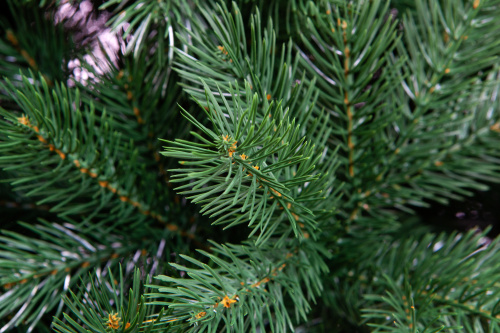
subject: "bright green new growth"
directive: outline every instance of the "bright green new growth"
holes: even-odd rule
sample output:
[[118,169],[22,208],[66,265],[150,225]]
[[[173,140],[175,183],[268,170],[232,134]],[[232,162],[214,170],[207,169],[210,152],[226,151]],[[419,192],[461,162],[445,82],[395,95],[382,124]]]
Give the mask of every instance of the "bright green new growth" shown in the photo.
[[53,22],[58,2],[9,0],[0,14],[0,213],[5,217],[0,238],[0,331],[35,332],[334,332],[500,332],[500,244],[487,236],[488,231],[440,232],[414,215],[414,208],[461,199],[500,180],[500,29],[500,0],[287,1],[106,1],[99,9],[112,11],[106,23],[116,31],[123,29],[124,52],[115,63],[111,58],[80,68],[91,74],[86,82],[75,82],[66,69],[71,58],[83,60],[88,49],[71,41],[73,30]]

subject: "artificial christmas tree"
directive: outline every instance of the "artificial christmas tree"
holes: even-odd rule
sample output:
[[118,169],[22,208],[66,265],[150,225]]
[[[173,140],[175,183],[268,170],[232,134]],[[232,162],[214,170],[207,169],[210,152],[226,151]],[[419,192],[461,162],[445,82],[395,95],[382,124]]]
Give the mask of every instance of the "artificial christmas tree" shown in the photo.
[[[2,4],[0,52],[0,146],[2,233],[0,237],[0,332],[263,332],[500,332],[500,244],[483,230],[441,231],[414,213],[420,207],[462,199],[500,180],[500,67],[500,0],[384,1],[239,1],[235,2],[171,1],[95,1],[95,12],[80,13],[90,2],[11,1]],[[123,44],[116,54],[109,51],[90,26],[104,20]]]

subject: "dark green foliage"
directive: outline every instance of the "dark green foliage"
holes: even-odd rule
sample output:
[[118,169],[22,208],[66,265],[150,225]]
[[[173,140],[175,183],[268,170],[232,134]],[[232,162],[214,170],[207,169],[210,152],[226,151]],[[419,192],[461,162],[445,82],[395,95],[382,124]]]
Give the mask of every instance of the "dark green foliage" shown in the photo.
[[[374,322],[373,317],[385,320],[382,324],[371,325],[384,332],[392,331],[400,332],[402,327],[415,328],[420,332],[434,332],[440,328],[444,330],[485,331],[495,332],[500,329],[497,317],[499,310],[498,278],[500,273],[500,268],[494,254],[498,248],[498,241],[489,242],[478,248],[478,244],[485,242],[483,234],[470,233],[464,234],[436,235],[430,234],[409,238],[402,242],[389,243],[381,247],[372,261],[373,265],[363,267],[361,274],[369,281],[373,276],[383,276],[378,290],[371,290],[363,294],[369,308],[363,310],[363,317],[369,322]],[[461,265],[451,264],[458,259]],[[483,326],[485,322],[489,323],[487,328]],[[441,264],[436,266],[438,260]],[[365,286],[361,285],[361,291]]]
[[[464,198],[500,180],[500,65],[500,0],[288,1],[94,1],[95,11],[107,10],[107,25],[124,40],[123,53],[86,63],[92,46],[106,50],[91,31],[84,46],[73,43],[74,25],[53,22],[60,1],[8,1],[0,9],[0,213],[3,219],[0,240],[0,331],[35,332],[306,332],[500,332],[499,244],[487,231],[443,232],[415,216],[414,209]],[[77,58],[90,79],[77,82],[68,69],[69,61]]]
[[[301,235],[294,216],[301,216],[308,229],[314,228],[316,223],[313,219],[314,214],[303,202],[322,200],[321,191],[322,187],[316,185],[317,178],[312,172],[320,155],[313,156],[314,148],[301,137],[297,126],[289,118],[289,112],[284,113],[280,105],[274,106],[272,102],[263,114],[259,114],[257,93],[252,98],[247,85],[247,110],[241,110],[242,101],[232,91],[233,109],[228,108],[228,103],[221,90],[219,91],[229,116],[228,120],[212,94],[205,85],[208,106],[207,117],[215,124],[213,132],[185,113],[207,138],[196,135],[204,143],[200,144],[183,140],[176,140],[173,147],[166,150],[165,156],[188,159],[180,164],[193,167],[170,170],[179,174],[172,176],[172,182],[191,182],[176,189],[190,188],[180,194],[188,194],[194,203],[203,203],[200,213],[209,214],[215,218],[214,224],[227,223],[231,226],[247,222],[254,230],[249,236],[259,230],[260,235],[256,240],[257,244],[265,240],[278,229],[283,229],[279,224],[284,217],[289,222],[283,231],[285,236],[290,231],[289,224],[296,235]],[[307,188],[303,187],[305,183],[309,183]]]
[[76,49],[69,36],[65,32],[61,22],[54,27],[54,16],[52,11],[44,13],[34,3],[21,5],[21,1],[8,0],[2,4],[0,18],[0,33],[3,37],[0,41],[0,75],[12,78],[16,78],[20,71],[25,75],[29,75],[29,69],[39,71],[51,84],[57,80],[64,80],[68,74],[67,64],[71,57],[76,53]]
[[[108,324],[126,327],[120,331],[133,332],[152,332],[165,326],[166,324],[157,326],[153,331],[154,322],[164,321],[164,310],[157,312],[154,306],[147,306],[145,298],[142,293],[148,292],[148,289],[142,287],[142,279],[140,271],[136,269],[131,276],[124,276],[121,266],[117,277],[113,275],[110,269],[109,273],[109,280],[105,282],[90,280],[90,288],[85,289],[81,286],[78,294],[71,292],[71,297],[65,295],[63,298],[68,307],[75,313],[79,313],[77,319],[83,322],[83,326],[66,314],[64,316],[70,325],[56,318],[54,325],[54,330],[61,333],[78,332],[104,332],[109,330]],[[131,287],[128,292],[124,288],[124,280],[127,278],[132,279]],[[149,275],[144,280],[149,281]],[[93,275],[89,275],[90,279],[93,279]],[[102,318],[108,318],[104,322]]]

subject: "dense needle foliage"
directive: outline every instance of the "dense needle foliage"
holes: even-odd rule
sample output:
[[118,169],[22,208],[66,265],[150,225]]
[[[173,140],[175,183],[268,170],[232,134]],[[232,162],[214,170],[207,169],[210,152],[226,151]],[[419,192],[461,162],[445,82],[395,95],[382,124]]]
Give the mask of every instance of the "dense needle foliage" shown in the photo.
[[[9,0],[0,5],[0,245],[0,332],[427,332],[500,332],[500,243],[484,230],[445,231],[414,213],[421,208],[461,200],[500,181],[500,0],[320,0],[214,1],[124,0],[85,1]],[[93,26],[98,22],[116,35],[117,50],[110,51]],[[81,14],[92,3],[95,10]]]

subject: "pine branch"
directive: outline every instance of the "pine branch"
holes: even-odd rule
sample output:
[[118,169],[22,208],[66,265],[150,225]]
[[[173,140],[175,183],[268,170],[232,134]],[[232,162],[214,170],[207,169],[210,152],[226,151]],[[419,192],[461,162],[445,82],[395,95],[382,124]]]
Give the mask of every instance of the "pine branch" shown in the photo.
[[31,332],[44,314],[54,310],[58,315],[62,309],[61,295],[67,292],[68,288],[77,282],[79,276],[87,274],[90,270],[98,267],[113,264],[119,258],[132,252],[134,248],[131,244],[122,243],[119,238],[109,235],[107,239],[98,241],[89,233],[85,236],[73,225],[61,225],[43,221],[38,225],[32,226],[23,223],[24,232],[32,233],[34,237],[4,230],[0,240],[0,283],[4,290],[0,312],[1,317],[12,316],[6,324],[0,329],[2,332],[22,324],[28,326],[26,331]]
[[[458,166],[456,162],[478,166],[478,160],[494,152],[488,151],[488,147],[498,140],[498,136],[490,132],[498,121],[498,116],[492,111],[499,108],[485,97],[498,94],[498,68],[494,65],[500,49],[497,43],[492,42],[497,31],[491,24],[480,24],[476,22],[488,22],[495,11],[481,11],[482,6],[489,7],[487,2],[461,4],[455,9],[441,5],[429,7],[423,2],[417,2],[417,9],[421,27],[425,21],[428,29],[420,30],[413,16],[407,15],[404,21],[406,41],[397,50],[408,57],[409,74],[403,84],[406,93],[416,104],[416,109],[406,113],[407,117],[397,124],[401,134],[397,139],[398,153],[396,165],[402,165],[404,159],[411,167],[404,171],[413,186],[418,186],[418,194],[438,200],[444,197],[458,198],[462,195],[471,195],[461,188],[483,188],[474,179],[497,179],[497,170],[488,168],[478,169],[476,174],[468,173],[466,177],[461,175],[463,168]],[[426,183],[431,179],[447,178],[445,191],[441,191],[433,184]],[[400,172],[397,166],[388,175],[387,179],[393,179],[393,175]],[[435,159],[430,161],[421,157],[432,153]],[[472,78],[472,73],[479,73],[484,71],[481,77]],[[415,196],[415,192],[402,193],[405,197]],[[426,169],[433,173],[429,177],[425,175]],[[443,180],[439,180],[441,188]]]
[[[143,167],[138,165],[137,152],[132,144],[126,144],[112,128],[112,122],[107,120],[106,113],[97,118],[93,112],[92,104],[82,103],[78,90],[69,90],[62,85],[53,90],[49,89],[42,78],[40,82],[41,86],[33,86],[26,77],[23,82],[23,90],[15,90],[14,86],[8,82],[3,86],[20,107],[22,113],[2,111],[6,120],[2,124],[4,131],[3,140],[0,144],[4,156],[0,158],[0,162],[5,170],[16,171],[15,178],[11,179],[17,191],[23,191],[26,196],[38,198],[37,204],[58,203],[50,210],[64,217],[71,218],[84,213],[86,222],[98,217],[100,223],[107,224],[112,228],[129,223],[128,229],[147,221],[155,220],[165,226],[174,233],[192,239],[196,237],[162,215],[153,210],[155,203],[154,192],[145,192],[141,187],[154,182],[155,175],[144,175],[142,184],[136,180]],[[48,106],[52,104],[60,103],[56,109]],[[138,193],[148,193],[140,199]],[[48,166],[40,168],[38,163],[43,163]],[[82,107],[73,109],[77,105]]]
[[[315,162],[320,158],[313,155],[315,149],[300,138],[298,129],[278,104],[276,108],[271,104],[262,118],[256,114],[258,99],[255,94],[248,110],[243,110],[240,106],[232,110],[220,89],[218,95],[222,97],[224,110],[219,105],[209,87],[205,85],[208,109],[205,113],[215,127],[210,130],[184,111],[184,114],[207,138],[191,132],[204,143],[189,142],[184,140],[169,142],[172,146],[167,148],[165,156],[187,159],[180,164],[193,166],[187,169],[174,169],[169,171],[179,173],[172,178],[173,182],[190,182],[177,189],[188,189],[181,194],[189,194],[193,202],[204,204],[201,212],[216,217],[214,224],[231,222],[228,227],[241,223],[247,223],[254,229],[250,236],[260,230],[259,242],[264,241],[274,233],[282,220],[288,220],[296,236],[310,237],[299,228],[298,219],[302,221],[302,228],[315,229],[313,213],[306,205],[311,201],[321,200],[321,189],[316,186],[317,191],[311,192],[305,184],[313,184],[317,178],[313,172]],[[232,105],[241,105],[240,98],[231,90]],[[225,117],[226,111],[229,119]]]
[[[359,313],[351,318],[358,316],[360,321],[374,327],[374,331],[415,332],[429,332],[461,330],[470,331],[470,327],[478,327],[479,332],[488,327],[494,332],[499,329],[500,319],[496,318],[498,311],[498,295],[500,291],[496,276],[500,273],[498,266],[499,245],[497,240],[490,241],[485,238],[486,231],[480,234],[474,230],[464,234],[437,234],[429,233],[428,228],[419,228],[411,232],[399,230],[390,236],[369,239],[362,253],[350,253],[348,277],[344,285],[335,287],[342,295],[336,300],[353,300],[352,309],[363,308],[363,319],[359,318]],[[350,249],[356,239],[348,239],[342,243]],[[489,324],[482,322],[479,327],[475,321],[489,320]],[[342,268],[339,273],[347,274]]]
[[[323,114],[314,117],[310,115],[316,99],[313,84],[306,87],[294,78],[297,64],[287,65],[292,62],[291,53],[291,44],[287,47],[283,46],[279,65],[275,65],[274,52],[277,48],[274,37],[272,22],[262,31],[259,14],[252,15],[250,21],[251,40],[248,46],[243,31],[246,24],[243,19],[241,10],[234,4],[231,12],[224,6],[218,7],[212,12],[209,7],[202,7],[202,16],[195,20],[193,28],[187,31],[190,36],[183,39],[185,44],[191,43],[188,56],[184,51],[178,50],[179,55],[177,65],[179,75],[190,84],[183,89],[208,110],[211,102],[203,103],[200,98],[207,99],[201,94],[206,89],[191,88],[201,84],[200,76],[213,79],[204,81],[211,91],[220,91],[213,96],[225,114],[227,109],[253,109],[257,103],[257,118],[265,117],[271,100],[278,102],[283,98],[282,104],[292,117],[296,117],[297,129],[301,135],[306,135],[316,147],[323,147],[330,130],[326,124],[327,115]],[[334,179],[335,154],[327,157],[323,154],[320,159],[324,173],[321,178],[324,185],[316,188],[319,182],[310,183],[307,195],[312,195],[308,198],[303,194],[304,200],[308,201],[308,208],[316,214],[325,214],[332,209],[332,205],[316,198],[312,194],[316,190],[328,189],[324,197],[338,190],[331,185]],[[232,90],[240,97],[236,105],[227,92]],[[196,119],[205,126],[208,118],[203,115]],[[257,95],[257,100],[253,99],[254,90]],[[261,88],[254,89],[253,85],[257,85]],[[268,91],[276,91],[271,96]],[[316,151],[315,158],[321,155]],[[234,89],[231,82],[237,84]],[[251,89],[242,89],[248,85]],[[313,209],[313,202],[317,203]]]
[[[282,101],[284,108],[290,108],[299,122],[306,128],[308,115],[315,102],[315,96],[314,87],[303,87],[300,83],[296,74],[296,65],[292,59],[292,43],[280,46],[276,44],[276,34],[270,19],[266,28],[262,27],[261,17],[258,11],[250,17],[250,22],[245,22],[240,9],[233,3],[231,11],[223,4],[217,5],[214,10],[207,6],[200,6],[200,15],[191,22],[192,28],[186,30],[187,36],[179,36],[184,45],[188,45],[186,50],[177,49],[178,58],[173,66],[184,80],[183,87],[186,92],[195,99],[200,101],[204,100],[204,89],[199,78],[204,78],[211,91],[229,91],[229,85],[241,87],[237,92],[242,96],[249,93],[245,88],[245,81],[250,84],[251,95],[257,92],[263,110],[267,109],[271,101]],[[250,30],[250,40],[247,46],[246,28]],[[222,105],[222,100],[217,96],[217,101]]]
[[365,186],[376,181],[379,172],[383,164],[373,163],[373,160],[390,154],[393,146],[391,137],[385,133],[387,126],[397,119],[397,113],[391,111],[392,105],[386,102],[394,86],[398,84],[398,71],[402,64],[391,60],[390,55],[398,40],[395,21],[383,18],[388,9],[388,4],[382,5],[379,0],[366,7],[363,2],[334,6],[324,3],[310,6],[310,11],[308,17],[298,10],[295,14],[296,20],[306,22],[306,27],[300,35],[303,46],[300,50],[301,67],[304,72],[317,79],[316,85],[320,90],[316,113],[324,107],[331,116],[328,125],[333,131],[326,143],[330,149],[326,153],[336,153],[334,147],[340,147],[341,176],[340,180],[348,180],[349,185],[342,189],[347,201],[342,210],[343,217],[352,220],[358,217],[358,209],[362,206]]
[[[162,320],[163,310],[158,314],[154,314],[155,307],[147,305],[144,298],[141,294],[149,290],[143,287],[140,270],[135,270],[131,287],[128,292],[128,300],[126,296],[127,292],[123,284],[124,278],[121,266],[118,274],[119,282],[109,270],[109,281],[102,281],[105,279],[92,279],[89,287],[81,287],[78,294],[71,293],[71,297],[63,297],[64,302],[77,316],[78,322],[65,313],[65,322],[57,318],[54,322],[54,328],[56,332],[65,333],[88,332],[105,332],[119,330],[129,332],[152,332],[154,323]],[[156,324],[158,330],[167,326]],[[151,280],[148,275],[146,281]]]
[[[105,277],[108,269],[116,273],[120,263],[123,267],[124,278],[120,280],[120,288],[127,288],[131,284],[128,278],[136,266],[143,272],[151,275],[166,271],[163,262],[178,250],[188,252],[189,248],[175,244],[171,239],[171,233],[167,230],[154,232],[145,228],[128,237],[110,234],[105,230],[88,225],[73,225],[66,223],[62,225],[41,221],[42,224],[31,226],[23,223],[20,233],[4,231],[5,236],[1,237],[0,270],[0,282],[5,290],[2,316],[13,315],[4,325],[3,329],[12,329],[17,326],[22,330],[35,331],[39,329],[38,322],[48,314],[59,316],[65,308],[60,298],[72,288],[86,286],[90,281],[88,273],[94,272],[90,277],[100,279]],[[104,239],[100,235],[107,235]]]
[[[304,318],[310,307],[307,300],[321,291],[317,268],[322,267],[321,270],[326,270],[325,264],[313,265],[311,260],[319,256],[308,257],[299,246],[292,254],[285,249],[281,251],[271,250],[273,245],[269,246],[270,240],[266,246],[242,245],[229,245],[223,246],[213,243],[213,254],[201,252],[215,263],[213,267],[189,257],[182,257],[199,268],[194,269],[183,266],[173,265],[178,269],[186,272],[189,278],[177,279],[159,275],[158,280],[174,284],[172,287],[155,286],[159,293],[153,293],[148,296],[153,300],[151,304],[168,305],[173,311],[171,316],[164,317],[164,321],[171,322],[171,327],[189,331],[205,331],[215,332],[230,326],[236,331],[253,331],[269,326],[275,332],[286,332],[292,325],[284,299],[284,294],[288,294],[292,299],[297,316]],[[308,295],[302,293],[301,282],[305,283]],[[302,267],[310,267],[312,271],[303,270]],[[294,248],[293,242],[285,247]],[[155,300],[167,297],[168,301]],[[294,290],[289,295],[287,291]],[[271,312],[277,316],[270,316]],[[260,263],[256,265],[249,262]]]
[[[26,191],[27,196],[37,196],[42,199],[38,203],[59,202],[54,208],[55,212],[79,196],[90,198],[96,193],[103,192],[99,187],[110,191],[103,193],[103,197],[94,199],[99,201],[74,205],[71,210],[64,209],[65,215],[86,212],[91,208],[103,206],[112,199],[126,202],[131,200],[125,189],[119,189],[110,178],[105,177],[105,168],[109,169],[109,162],[123,153],[133,155],[133,147],[122,146],[117,134],[112,132],[104,116],[98,121],[87,105],[83,107],[83,114],[79,109],[73,110],[73,105],[80,105],[81,101],[78,92],[68,91],[63,85],[54,90],[49,89],[43,79],[38,87],[31,84],[27,78],[23,78],[23,90],[16,91],[13,85],[8,82],[2,88],[9,92],[21,109],[22,113],[3,110],[3,115],[7,121],[3,121],[4,133],[2,165],[8,170],[20,169],[24,174],[19,174],[16,184],[17,189]],[[78,175],[85,188],[77,183],[63,191],[53,191],[50,187]],[[43,162],[56,168],[55,169],[41,168],[36,164]],[[26,178],[26,168],[31,168],[31,178]],[[60,103],[57,108],[48,107],[54,103]],[[39,183],[39,179],[47,179],[43,184]],[[100,140],[93,137],[95,131]],[[54,171],[59,172],[54,178]],[[88,125],[84,126],[84,118]],[[112,196],[115,192],[119,196]]]

